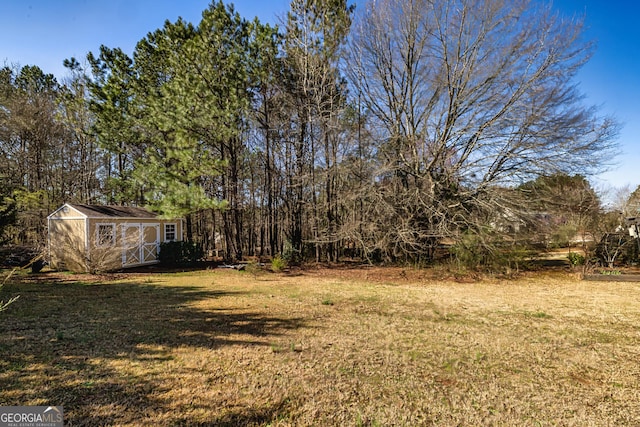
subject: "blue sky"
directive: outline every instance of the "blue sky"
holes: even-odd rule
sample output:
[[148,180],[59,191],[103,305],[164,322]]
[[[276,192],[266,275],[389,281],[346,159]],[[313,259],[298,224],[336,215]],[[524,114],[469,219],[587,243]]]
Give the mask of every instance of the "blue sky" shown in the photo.
[[[210,0],[55,0],[0,0],[0,64],[37,65],[46,72],[62,77],[66,74],[62,64],[63,59],[74,56],[81,61],[89,51],[96,52],[101,44],[120,48],[131,54],[136,43],[149,32],[161,27],[166,19],[174,21],[180,16],[193,23],[199,22],[202,10],[208,7]],[[603,113],[616,116],[624,125],[619,138],[621,153],[614,168],[596,179],[594,183],[600,188],[630,186],[632,190],[640,184],[640,66],[640,0],[554,0],[553,6],[565,16],[586,16],[586,38],[596,40],[597,48],[595,55],[579,74],[578,78],[587,103],[601,106]],[[235,0],[235,8],[246,18],[259,17],[262,21],[275,23],[288,9],[289,0]]]
[[632,192],[640,183],[640,25],[638,21],[640,14],[640,0],[553,0],[554,7],[567,16],[585,16],[586,30],[585,37],[596,41],[597,47],[595,54],[579,73],[578,78],[581,89],[587,96],[586,103],[601,106],[603,113],[613,115],[624,124],[619,139],[621,153],[613,169],[599,177],[596,184],[618,187],[629,185]]

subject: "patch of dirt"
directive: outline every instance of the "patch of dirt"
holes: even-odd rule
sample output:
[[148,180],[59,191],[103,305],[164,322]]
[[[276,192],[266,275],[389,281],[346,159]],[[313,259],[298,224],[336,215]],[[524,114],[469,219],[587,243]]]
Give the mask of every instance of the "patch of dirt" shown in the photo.
[[[392,283],[415,282],[438,279],[442,280],[447,279],[465,282],[473,282],[479,279],[478,275],[456,276],[446,270],[429,268],[419,269],[390,266],[380,266],[345,264],[314,264],[289,268],[283,273],[273,273],[265,267],[269,274],[281,274],[291,277],[299,276],[329,278],[334,278],[340,280],[362,280],[377,283]],[[193,268],[169,268],[156,265],[131,268],[113,272],[92,274],[88,273],[74,273],[48,270],[35,274],[17,275],[12,279],[24,282],[71,283],[75,282],[94,283],[123,280],[163,273],[174,273],[192,271],[215,270],[220,268],[216,263],[203,263]]]
[[302,274],[306,276],[332,278],[343,280],[361,280],[376,283],[411,283],[436,280],[448,280],[467,283],[472,283],[482,279],[482,275],[476,272],[468,272],[464,274],[457,274],[444,268],[433,267],[427,268],[418,268],[394,266],[374,266],[366,264],[355,265],[351,264],[318,264],[316,265],[310,265],[295,270],[291,270],[292,273]]
[[[394,266],[378,266],[356,263],[340,263],[336,264],[320,263],[287,268],[283,273],[273,273],[267,264],[263,268],[266,274],[281,275],[292,277],[300,276],[305,277],[332,278],[339,280],[366,281],[374,283],[392,283],[396,284],[437,281],[453,281],[461,283],[474,283],[487,278],[484,274],[471,271],[458,273],[442,267],[417,268]],[[132,279],[158,274],[169,273],[178,273],[194,271],[221,270],[221,264],[217,262],[204,262],[192,267],[166,267],[158,265],[144,266],[124,269],[112,272],[95,274],[62,272],[46,270],[40,273],[32,273],[13,276],[13,280],[28,282],[70,283],[75,282],[96,283]],[[567,264],[544,266],[540,264],[538,270],[549,271],[568,270]],[[621,274],[640,274],[640,267],[620,268]],[[523,271],[514,273],[509,277],[494,276],[500,278],[513,278],[514,275],[520,277],[534,275],[541,271],[528,272]]]

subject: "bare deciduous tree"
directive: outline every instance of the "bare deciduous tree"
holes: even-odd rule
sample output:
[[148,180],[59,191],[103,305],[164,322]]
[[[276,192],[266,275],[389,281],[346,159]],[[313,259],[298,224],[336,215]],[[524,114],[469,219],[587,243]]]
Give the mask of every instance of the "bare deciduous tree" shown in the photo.
[[578,20],[565,20],[546,7],[526,0],[378,0],[367,4],[357,19],[351,43],[348,73],[355,90],[361,95],[375,119],[379,172],[374,184],[385,212],[376,219],[379,239],[391,239],[383,245],[420,257],[429,256],[425,251],[443,236],[455,237],[461,230],[478,230],[489,225],[491,217],[517,214],[527,207],[521,200],[512,200],[513,191],[495,191],[541,175],[558,172],[589,174],[600,169],[612,148],[618,125],[613,119],[599,116],[596,108],[583,105],[583,97],[574,83],[575,74],[592,53],[592,44],[581,39],[582,22]]

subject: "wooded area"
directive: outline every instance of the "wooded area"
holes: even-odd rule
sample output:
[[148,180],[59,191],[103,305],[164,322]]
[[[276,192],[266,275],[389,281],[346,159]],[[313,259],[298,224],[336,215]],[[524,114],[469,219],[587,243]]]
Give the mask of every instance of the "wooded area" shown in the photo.
[[[66,59],[68,76],[60,81],[33,64],[0,69],[0,226],[4,243],[44,247],[46,216],[64,202],[145,206],[168,217],[185,217],[187,237],[231,260],[280,254],[291,260],[337,261],[349,256],[374,261],[425,263],[431,261],[445,240],[461,252],[507,244],[515,248],[549,234],[549,214],[561,213],[560,223],[583,233],[602,210],[599,199],[585,178],[604,169],[612,159],[618,123],[584,102],[574,77],[593,51],[593,45],[582,38],[582,21],[564,18],[539,2],[491,0],[379,0],[358,4],[357,10],[345,0],[294,0],[281,27],[242,18],[230,4],[212,3],[199,23],[169,22],[139,41],[131,57],[117,47],[102,46],[84,60]],[[546,191],[563,187],[562,198]]]

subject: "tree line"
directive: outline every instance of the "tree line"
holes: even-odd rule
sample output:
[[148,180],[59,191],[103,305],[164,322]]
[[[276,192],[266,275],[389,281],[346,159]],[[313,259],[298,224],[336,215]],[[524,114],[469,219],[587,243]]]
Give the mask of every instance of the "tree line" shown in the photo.
[[[118,47],[102,46],[81,62],[73,58],[63,61],[69,75],[60,82],[36,66],[6,67],[0,70],[0,224],[5,242],[35,245],[45,242],[46,215],[65,202],[146,206],[165,216],[185,218],[187,237],[233,261],[249,256],[285,255],[292,260],[336,261],[345,257],[394,262],[430,262],[446,241],[464,248],[465,242],[492,251],[499,242],[520,242],[525,229],[530,240],[533,214],[552,209],[533,196],[547,177],[563,177],[583,184],[612,157],[618,125],[614,118],[601,116],[597,108],[585,104],[574,77],[593,51],[593,45],[582,37],[582,20],[562,17],[545,3],[523,0],[383,0],[364,2],[356,8],[345,0],[292,0],[287,17],[277,26],[243,18],[230,3],[214,2],[203,12],[201,22],[170,21],[138,42],[131,56]],[[596,196],[590,196],[590,209],[601,209]]]

